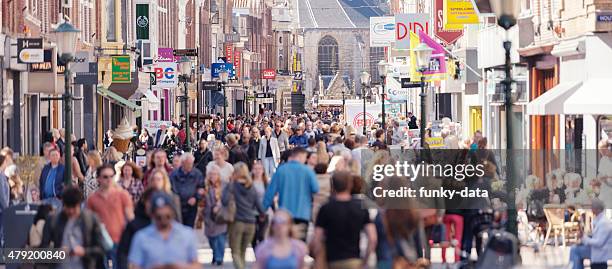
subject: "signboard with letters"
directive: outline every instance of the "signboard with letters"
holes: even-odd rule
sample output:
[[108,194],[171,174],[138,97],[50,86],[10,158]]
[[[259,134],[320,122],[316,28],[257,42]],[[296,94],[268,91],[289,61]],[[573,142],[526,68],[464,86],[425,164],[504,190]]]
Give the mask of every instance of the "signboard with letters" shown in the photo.
[[262,72],[262,79],[269,79],[274,80],[276,76],[276,71],[273,69],[264,69]]
[[445,26],[445,18],[444,0],[435,0],[434,6],[435,16],[435,22],[434,33],[436,37],[437,37],[446,44],[452,44],[460,38],[463,34],[463,26],[461,26],[461,29],[454,30],[446,29]]
[[418,33],[418,31],[422,31],[426,33],[430,33],[429,14],[421,13],[408,13],[406,14],[399,14],[395,15],[395,23],[396,27],[395,32],[396,32],[395,39],[395,49],[410,49],[410,32]]
[[113,56],[112,59],[112,70],[111,68],[112,74],[112,83],[131,83],[131,59],[129,55],[122,55],[118,56]]
[[420,83],[411,82],[410,78],[401,78],[401,82],[400,80],[401,86],[403,88],[418,88],[420,87]]
[[183,56],[194,57],[198,56],[198,54],[197,49],[174,49],[173,51],[173,55],[176,56]]
[[370,17],[370,47],[387,47],[391,45],[395,40],[395,18],[391,16],[385,17]]
[[53,58],[53,50],[51,49],[47,49],[45,50],[44,51],[44,61],[40,63],[34,63],[30,64],[30,72],[52,72],[53,70],[54,59]]
[[601,22],[612,23],[612,11],[609,11],[605,12],[597,12],[596,14],[596,18],[597,22]]
[[144,40],[148,40],[149,38],[149,29],[150,25],[149,12],[149,4],[136,4],[136,39]]
[[233,64],[229,63],[213,63],[211,66],[211,77],[214,78],[219,78],[219,73],[223,72],[221,71],[224,70],[225,70],[229,72],[229,78],[233,78],[235,75],[234,71]]
[[240,79],[241,75],[241,52],[239,51],[235,51],[234,54],[234,63],[235,77],[238,79]]
[[346,111],[345,118],[347,119],[347,123],[352,126],[356,129],[356,133],[363,133],[363,128],[365,124],[367,130],[375,123],[376,119],[381,112],[381,105],[376,103],[366,104],[366,109],[365,114],[366,120],[364,125],[364,113],[363,104],[359,103],[346,103],[344,110]]
[[437,81],[446,79],[446,52],[444,48],[438,43],[426,34],[426,33],[419,31],[418,35],[411,32],[411,46],[415,47],[420,43],[424,43],[428,45],[433,50],[430,61],[428,71],[424,71],[422,75],[416,68],[417,65],[416,60],[416,56],[413,50],[410,51],[411,57],[411,72],[410,76],[411,80],[416,82],[421,80],[421,76],[424,76],[426,81]]
[[175,56],[174,55],[174,49],[172,48],[158,48],[157,62],[174,62],[179,58]]
[[444,22],[444,29],[452,30],[463,29],[464,24],[478,24],[479,20],[478,15],[471,0],[444,0],[444,14],[443,18]]
[[175,88],[178,84],[177,63],[171,62],[158,62],[153,69],[155,75],[156,85],[154,85],[158,88]]
[[226,62],[229,63],[233,63],[233,45],[231,44],[225,44],[224,51],[224,55],[226,58]]
[[72,71],[76,73],[81,72],[89,72],[89,57],[90,55],[88,51],[77,51],[72,62],[70,67]]
[[77,72],[75,78],[74,83],[76,84],[89,85],[94,85],[98,83],[98,67],[97,63],[88,63],[88,71],[86,72]]
[[204,91],[215,91],[219,90],[218,82],[214,81],[203,81],[202,83],[202,87]]
[[40,63],[44,62],[43,38],[17,38],[17,52],[18,58],[17,56],[18,63]]

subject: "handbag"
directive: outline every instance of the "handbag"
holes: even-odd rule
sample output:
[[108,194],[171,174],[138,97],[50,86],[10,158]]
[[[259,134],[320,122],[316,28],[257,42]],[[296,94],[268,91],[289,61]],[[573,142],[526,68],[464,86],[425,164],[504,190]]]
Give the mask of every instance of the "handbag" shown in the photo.
[[222,205],[218,212],[217,213],[214,217],[216,223],[223,224],[228,224],[234,222],[235,217],[236,213],[236,203],[235,201],[233,184],[231,184],[227,187],[228,189],[229,200],[226,205]]

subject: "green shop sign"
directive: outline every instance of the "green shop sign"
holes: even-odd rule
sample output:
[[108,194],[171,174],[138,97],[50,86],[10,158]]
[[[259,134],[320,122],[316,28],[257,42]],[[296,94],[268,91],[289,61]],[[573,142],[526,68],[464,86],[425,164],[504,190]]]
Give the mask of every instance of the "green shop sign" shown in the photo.
[[131,83],[131,61],[129,55],[124,55],[120,56],[112,56],[112,83]]

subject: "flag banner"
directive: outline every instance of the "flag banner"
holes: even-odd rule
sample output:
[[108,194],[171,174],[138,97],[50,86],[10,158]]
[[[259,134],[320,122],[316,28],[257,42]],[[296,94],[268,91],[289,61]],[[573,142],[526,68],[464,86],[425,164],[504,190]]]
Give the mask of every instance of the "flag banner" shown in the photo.
[[147,4],[136,4],[136,39],[148,40],[149,38],[149,5]]
[[410,74],[411,81],[421,81],[421,77],[423,76],[427,82],[445,80],[446,78],[446,66],[445,51],[444,47],[431,38],[424,31],[419,31],[418,35],[413,33],[410,34],[410,47],[415,49],[420,43],[424,43],[433,49],[429,65],[429,70],[421,74],[417,69],[416,55],[413,49],[410,50],[411,66],[411,76]]

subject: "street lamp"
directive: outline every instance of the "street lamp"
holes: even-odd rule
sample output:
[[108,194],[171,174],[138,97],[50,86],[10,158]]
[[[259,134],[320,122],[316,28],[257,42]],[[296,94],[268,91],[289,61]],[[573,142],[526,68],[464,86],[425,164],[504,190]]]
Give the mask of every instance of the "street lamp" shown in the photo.
[[[513,179],[515,179],[514,162],[511,150],[514,148],[513,124],[512,107],[512,85],[513,81],[511,73],[511,52],[512,42],[508,39],[502,43],[505,50],[505,79],[501,82],[504,86],[505,98],[506,124],[506,148],[507,152],[506,156],[507,166],[506,173],[507,177],[506,184],[506,190],[508,194],[508,214],[507,231],[515,235],[519,234],[516,226],[517,212],[515,207],[515,183]],[[507,31],[516,24],[516,19],[520,12],[520,0],[490,0],[492,10],[496,14],[498,21],[498,25]]]
[[346,91],[344,87],[341,92],[342,94],[342,109],[344,114],[345,104],[346,96],[345,98]]
[[[380,60],[377,66],[378,68],[378,72],[381,78],[381,85],[382,93],[381,91],[382,107],[382,128],[384,132],[386,132],[386,128],[385,97],[385,87],[386,77],[388,70],[388,63],[384,60]],[[386,134],[385,136],[385,143],[386,141]]]
[[421,83],[420,81],[421,91],[420,95],[421,101],[421,108],[420,131],[420,142],[421,148],[424,148],[425,144],[426,115],[426,97],[427,95],[425,91],[425,79],[424,72],[429,69],[429,64],[431,56],[433,50],[428,45],[424,43],[420,43],[414,50],[416,57],[416,61],[418,70],[421,74]]
[[360,79],[362,87],[363,108],[363,135],[365,136],[367,135],[366,126],[367,119],[366,112],[366,89],[367,85],[369,85],[371,77],[369,73],[365,71],[362,71],[360,75]]
[[226,88],[225,88],[227,83],[229,79],[229,74],[228,70],[222,69],[219,73],[219,78],[221,85],[223,93],[224,104],[223,105],[224,122],[223,126],[224,134],[225,136],[227,133],[227,105]]
[[69,67],[69,63],[74,59],[74,55],[76,51],[76,41],[80,30],[76,29],[73,25],[68,22],[64,22],[55,29],[54,34],[57,46],[57,51],[60,56],[60,63],[64,64],[65,68],[64,74],[65,86],[63,97],[65,129],[65,143],[64,154],[65,162],[64,183],[67,187],[72,184],[72,173],[71,166],[72,157],[71,153],[72,127],[71,103],[73,98],[70,88],[71,73]]
[[183,55],[178,61],[179,68],[180,74],[179,79],[183,82],[184,88],[184,95],[182,99],[184,103],[184,112],[186,116],[185,129],[186,138],[185,151],[190,152],[191,150],[191,134],[190,117],[188,107],[189,100],[188,89],[188,84],[191,78],[191,62],[189,58]]

